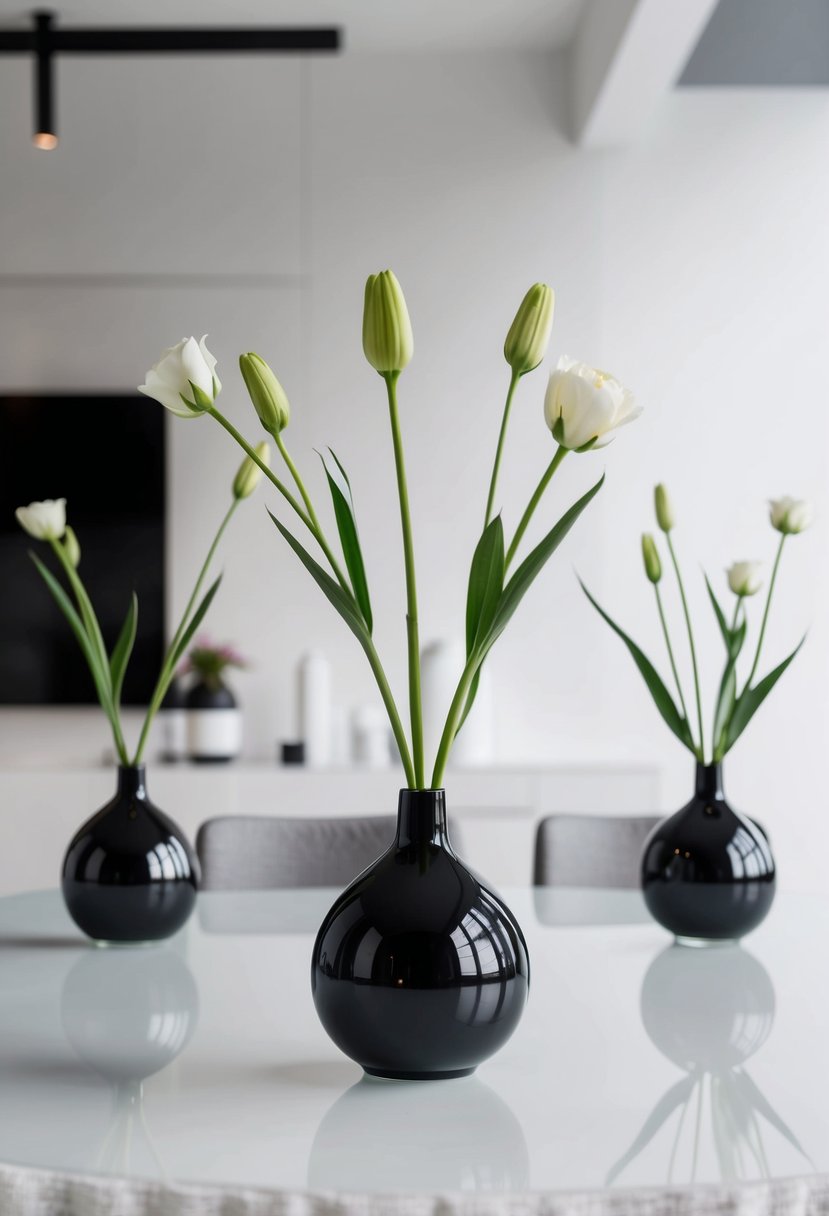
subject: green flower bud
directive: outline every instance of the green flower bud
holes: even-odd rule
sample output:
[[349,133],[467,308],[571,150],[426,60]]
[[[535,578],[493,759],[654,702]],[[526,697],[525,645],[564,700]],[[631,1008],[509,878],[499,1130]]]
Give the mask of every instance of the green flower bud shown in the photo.
[[654,584],[660,583],[662,575],[661,562],[654,537],[650,534],[643,534],[641,540],[643,561],[647,578]]
[[[233,483],[232,491],[235,498],[240,500],[249,497],[255,490],[263,474],[261,469],[250,457],[246,457],[240,466]],[[267,441],[262,441],[255,448],[256,453],[265,465],[270,465],[270,446]]]
[[370,276],[366,282],[362,334],[365,357],[374,369],[382,374],[402,371],[410,361],[413,353],[413,338],[410,319],[403,292],[393,272],[388,270]]
[[254,407],[265,430],[275,436],[288,426],[290,419],[290,408],[287,396],[280,383],[267,363],[257,354],[251,352],[240,356],[239,363],[241,372]]
[[63,539],[63,545],[65,553],[73,568],[77,569],[81,559],[81,549],[75,531],[67,524]]
[[544,358],[551,334],[554,311],[554,293],[550,287],[541,283],[536,283],[527,292],[516,314],[508,333],[504,347],[504,357],[514,372],[522,375],[536,368]]
[[655,487],[654,498],[656,519],[661,530],[666,533],[670,532],[676,523],[672,504],[664,485],[660,483]]

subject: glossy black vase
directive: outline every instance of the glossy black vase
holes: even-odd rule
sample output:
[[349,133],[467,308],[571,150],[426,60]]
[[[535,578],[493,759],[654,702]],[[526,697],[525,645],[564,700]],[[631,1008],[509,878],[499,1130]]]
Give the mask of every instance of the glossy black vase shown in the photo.
[[145,766],[119,767],[117,795],[81,827],[69,846],[62,867],[62,891],[68,911],[83,933],[100,942],[121,943],[151,942],[169,937],[186,922],[194,908],[198,883],[198,863],[191,846],[178,826],[149,800],[146,785]]
[[323,1026],[337,1046],[373,1076],[407,1080],[429,1080],[465,1076],[506,1042],[520,1021],[529,989],[529,959],[523,934],[515,918],[496,894],[473,875],[454,854],[447,834],[444,790],[400,791],[397,834],[392,847],[350,885],[334,904],[319,930],[312,957],[313,1000]]
[[721,764],[697,765],[695,795],[685,807],[656,826],[646,841],[642,864],[642,884],[645,901],[651,914],[683,944],[702,944],[737,940],[757,926],[765,918],[775,895],[776,873],[768,837],[756,823],[734,811],[724,798]]

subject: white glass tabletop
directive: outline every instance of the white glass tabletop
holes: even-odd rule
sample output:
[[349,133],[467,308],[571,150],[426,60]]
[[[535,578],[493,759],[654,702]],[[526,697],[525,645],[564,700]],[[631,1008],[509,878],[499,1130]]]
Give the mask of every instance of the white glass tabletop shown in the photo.
[[522,891],[505,893],[527,936],[533,967],[529,1007],[513,1040],[470,1079],[416,1083],[370,1081],[328,1041],[314,1014],[309,984],[312,935],[335,893],[312,891],[202,895],[194,919],[173,942],[153,948],[99,950],[78,937],[55,892],[0,899],[0,1161],[67,1172],[191,1183],[335,1192],[572,1191],[778,1178],[829,1171],[829,1040],[824,1027],[829,1003],[829,900],[783,895],[746,945],[696,950],[675,946],[647,917],[638,892]]

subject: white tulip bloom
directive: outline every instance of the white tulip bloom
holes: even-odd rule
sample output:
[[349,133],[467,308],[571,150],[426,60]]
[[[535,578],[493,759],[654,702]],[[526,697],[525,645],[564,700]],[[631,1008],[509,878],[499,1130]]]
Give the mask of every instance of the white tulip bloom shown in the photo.
[[564,448],[581,451],[604,446],[611,441],[613,431],[638,417],[642,410],[635,402],[634,396],[611,375],[580,362],[562,356],[550,376],[544,404],[546,421],[556,441]]
[[47,500],[31,503],[26,507],[18,507],[15,512],[15,517],[22,528],[32,537],[39,540],[60,540],[66,531],[66,499],[62,498],[57,500]]
[[762,563],[751,561],[740,561],[732,564],[726,571],[730,590],[740,598],[751,596],[757,593],[762,588],[762,579],[761,574],[763,567]]
[[185,338],[175,346],[164,351],[160,360],[146,375],[145,384],[138,386],[138,391],[156,400],[175,415],[185,418],[198,417],[215,399],[221,389],[221,385],[215,373],[216,359],[205,346],[206,334],[198,343],[194,337]]
[[805,500],[797,500],[788,496],[775,500],[770,500],[770,520],[773,527],[782,534],[797,534],[808,528],[813,520],[813,510],[811,504]]

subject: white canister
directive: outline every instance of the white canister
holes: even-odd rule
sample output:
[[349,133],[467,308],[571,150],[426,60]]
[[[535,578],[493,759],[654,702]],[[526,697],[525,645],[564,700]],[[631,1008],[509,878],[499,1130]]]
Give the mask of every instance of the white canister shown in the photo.
[[[427,759],[436,755],[448,711],[466,661],[465,647],[460,640],[438,640],[425,647],[421,657],[421,673],[424,726],[424,748]],[[478,691],[474,705],[452,747],[448,764],[458,767],[485,767],[494,763],[494,704],[491,674],[486,664],[481,672]]]
[[298,720],[299,736],[305,744],[305,764],[312,768],[325,768],[331,764],[332,723],[331,668],[324,655],[318,651],[311,651],[304,655],[297,666]]

